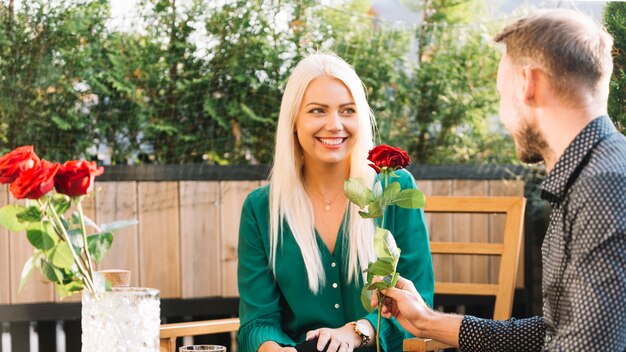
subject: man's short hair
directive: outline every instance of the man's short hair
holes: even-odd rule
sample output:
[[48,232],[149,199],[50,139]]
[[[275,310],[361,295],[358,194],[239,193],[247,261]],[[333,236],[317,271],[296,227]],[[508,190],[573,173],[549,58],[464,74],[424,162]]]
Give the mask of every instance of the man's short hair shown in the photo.
[[613,40],[610,34],[596,24],[588,17],[574,10],[559,9],[540,10],[522,18],[504,28],[501,32],[494,37],[494,42],[504,44],[506,48],[506,54],[515,65],[533,65],[544,71],[549,77],[551,83],[557,94],[569,99],[576,99],[583,90],[592,92],[594,96],[600,92],[605,91],[602,86],[607,85],[613,68],[611,52],[613,44]]

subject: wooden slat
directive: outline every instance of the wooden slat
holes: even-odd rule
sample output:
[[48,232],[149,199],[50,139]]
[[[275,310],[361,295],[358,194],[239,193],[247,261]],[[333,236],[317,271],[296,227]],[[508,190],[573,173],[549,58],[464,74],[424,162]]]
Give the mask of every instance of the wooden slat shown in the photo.
[[220,213],[221,235],[221,258],[222,296],[228,297],[233,296],[238,296],[237,279],[237,248],[239,227],[242,205],[245,199],[250,192],[259,186],[259,181],[222,181],[220,184],[221,202]]
[[161,298],[181,298],[181,292],[179,213],[178,182],[138,182],[139,249],[140,281],[141,286],[160,289]]
[[[455,237],[453,242],[480,242],[484,243],[488,241],[488,215],[484,214],[468,213],[456,214],[453,216],[454,232]],[[480,283],[487,283],[488,275],[487,267],[488,263],[487,258],[483,257],[463,256],[457,256],[454,258],[455,264],[455,277],[454,281]],[[488,182],[481,180],[477,181],[473,180],[455,180],[453,183],[453,194],[456,196],[483,196],[487,195],[488,189]]]
[[523,221],[526,201],[525,198],[518,198],[515,203],[508,212],[504,230],[503,254],[501,260],[499,277],[498,282],[498,297],[496,300],[494,311],[494,319],[499,320],[509,319],[512,308],[512,299],[508,300],[507,297],[513,297],[515,286],[515,279],[517,276],[517,268],[519,251],[518,250],[521,245],[523,236],[519,235],[523,227]]
[[[0,227],[0,304],[9,304],[10,302],[11,287],[10,272],[9,239],[10,233],[2,227]],[[7,187],[2,187],[0,190],[0,207],[7,205]]]
[[[85,216],[91,219],[97,223],[98,221],[96,217],[96,200],[97,194],[93,192],[83,198],[82,203],[83,211]],[[94,190],[99,185],[95,184],[94,184]]]
[[183,298],[219,296],[221,292],[220,247],[221,240],[220,236],[219,191],[219,182],[194,182],[180,182],[181,244],[182,294]]
[[[137,183],[132,181],[124,182],[100,182],[96,183],[96,217],[98,224],[104,224],[116,221],[138,219],[137,190]],[[139,257],[139,235],[138,233],[139,225],[127,227],[118,231],[114,235],[114,240],[111,248],[102,263],[98,265],[98,269],[115,269],[130,270],[131,274],[131,286],[139,286],[140,280]]]
[[416,352],[435,351],[435,350],[451,348],[452,346],[431,339],[412,338],[403,340],[403,352]]
[[481,284],[449,282],[435,282],[435,292],[439,294],[451,294],[474,295],[487,296],[492,295],[496,296],[498,285],[492,284]]
[[432,212],[439,212],[448,213],[452,212],[465,213],[503,213],[502,209],[503,205],[508,206],[514,206],[519,198],[515,197],[480,198],[480,202],[476,197],[459,197],[454,204],[447,204],[447,199],[434,196],[427,197],[425,211]]
[[[490,196],[524,196],[524,181],[520,180],[490,180]],[[496,214],[491,216],[490,227],[490,242],[503,242],[504,224],[505,216],[502,214]],[[520,253],[518,265],[518,271],[516,281],[516,288],[524,288],[524,253],[525,249],[523,244],[520,249]],[[491,283],[497,282],[499,271],[499,258],[489,258],[490,264],[490,270],[489,274]]]
[[473,243],[469,242],[461,243],[453,243],[431,242],[431,252],[434,254],[461,254],[484,255],[500,255],[503,249],[502,244],[496,243]]
[[166,338],[175,337],[205,335],[228,332],[237,331],[239,328],[240,323],[238,318],[228,318],[226,319],[221,319],[182,323],[164,324],[160,326],[160,339]]
[[[452,242],[454,239],[454,226],[452,220],[452,214],[441,213],[441,214],[427,212],[426,215],[428,219],[429,234],[432,241]],[[442,255],[433,255],[433,267],[436,281],[453,281],[454,273],[455,268],[453,264],[454,262],[452,256]],[[437,196],[444,196],[452,194],[452,182],[448,180],[439,180],[437,181],[432,181],[432,194],[426,194],[426,205],[428,207],[432,199],[437,199]]]

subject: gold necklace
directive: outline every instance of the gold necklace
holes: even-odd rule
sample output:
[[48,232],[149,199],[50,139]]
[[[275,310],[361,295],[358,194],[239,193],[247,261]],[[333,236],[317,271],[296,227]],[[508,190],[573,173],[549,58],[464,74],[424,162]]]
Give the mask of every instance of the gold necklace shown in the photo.
[[327,204],[324,206],[324,210],[328,212],[329,211],[331,210],[331,204],[341,192],[344,189],[340,189],[330,200],[327,200],[326,198],[315,192],[305,185],[306,190],[313,194],[325,202]]

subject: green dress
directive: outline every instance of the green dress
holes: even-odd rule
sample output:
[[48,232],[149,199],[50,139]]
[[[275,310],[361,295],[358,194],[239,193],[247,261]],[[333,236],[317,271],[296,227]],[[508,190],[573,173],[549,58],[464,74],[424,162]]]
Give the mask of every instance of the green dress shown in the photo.
[[[368,314],[361,304],[360,295],[363,280],[348,282],[345,269],[348,261],[347,254],[344,250],[349,239],[343,231],[339,230],[336,250],[332,253],[317,234],[317,241],[326,276],[326,285],[315,295],[309,289],[303,258],[290,230],[285,223],[282,243],[277,246],[276,271],[274,277],[269,261],[269,186],[264,186],[250,193],[243,206],[240,228],[238,250],[238,283],[240,298],[239,315],[241,324],[238,336],[238,347],[241,352],[256,352],[263,342],[270,340],[284,346],[294,346],[304,340],[307,331],[323,327],[338,328],[349,322],[364,318],[370,321],[376,330],[377,311]],[[432,307],[434,291],[434,278],[427,231],[422,209],[406,209],[391,205],[386,212],[386,226],[393,234],[398,246],[402,250],[397,271],[404,277],[412,281],[424,300]],[[388,352],[402,351],[402,340],[411,336],[393,318],[389,320],[382,318],[381,327],[381,348]],[[404,170],[398,170],[399,177],[392,180],[399,182],[402,189],[417,187],[411,174]]]

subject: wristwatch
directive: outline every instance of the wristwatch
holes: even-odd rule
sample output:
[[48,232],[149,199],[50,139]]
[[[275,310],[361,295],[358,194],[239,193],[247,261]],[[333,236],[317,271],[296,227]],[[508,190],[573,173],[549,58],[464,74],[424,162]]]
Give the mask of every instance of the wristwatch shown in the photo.
[[357,335],[361,336],[361,345],[358,347],[362,347],[368,344],[372,337],[373,333],[370,326],[367,321],[363,320],[359,320],[355,322],[350,322],[350,323],[353,327],[353,328]]

